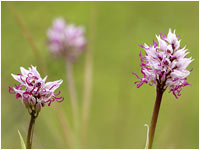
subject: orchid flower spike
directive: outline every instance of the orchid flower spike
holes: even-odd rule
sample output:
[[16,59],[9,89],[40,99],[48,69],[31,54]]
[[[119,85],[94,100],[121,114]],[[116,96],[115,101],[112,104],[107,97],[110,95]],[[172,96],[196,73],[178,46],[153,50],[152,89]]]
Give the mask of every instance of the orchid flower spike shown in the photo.
[[9,93],[11,94],[15,94],[17,99],[20,99],[24,105],[25,105],[31,115],[32,112],[35,112],[35,115],[39,115],[38,114],[43,106],[44,107],[46,103],[47,103],[49,107],[51,103],[55,101],[60,102],[61,102],[65,99],[63,97],[59,97],[60,91],[57,93],[55,93],[55,90],[60,86],[63,81],[62,80],[58,80],[53,82],[49,82],[45,83],[47,76],[46,77],[42,79],[40,76],[39,72],[37,71],[36,67],[32,66],[27,70],[22,67],[20,67],[21,73],[17,74],[18,75],[11,74],[14,79],[19,82],[19,85],[15,84],[15,87],[9,87]]
[[48,29],[47,33],[48,39],[48,43],[49,49],[53,55],[58,56],[67,56],[68,59],[75,60],[80,53],[84,50],[86,45],[86,41],[84,33],[84,28],[82,27],[76,27],[75,25],[71,24],[67,24],[63,18],[58,18],[54,20],[53,23],[52,27]]
[[187,77],[190,73],[193,70],[187,70],[188,65],[193,61],[192,57],[188,58],[185,57],[188,53],[186,47],[181,48],[180,43],[181,40],[179,40],[180,35],[176,36],[175,31],[175,29],[173,33],[170,28],[167,37],[164,33],[164,36],[161,32],[160,35],[156,35],[158,42],[153,41],[153,45],[148,46],[147,44],[142,45],[138,45],[144,49],[146,53],[145,56],[142,56],[141,51],[139,55],[141,62],[140,66],[141,68],[141,73],[145,76],[143,77],[139,77],[136,73],[132,73],[141,81],[136,81],[135,84],[137,84],[137,89],[145,83],[150,83],[150,85],[158,85],[158,83],[163,90],[165,90],[168,86],[169,88],[169,92],[172,92],[175,97],[177,98],[181,95],[180,93],[183,87],[188,85],[192,85],[187,82]]

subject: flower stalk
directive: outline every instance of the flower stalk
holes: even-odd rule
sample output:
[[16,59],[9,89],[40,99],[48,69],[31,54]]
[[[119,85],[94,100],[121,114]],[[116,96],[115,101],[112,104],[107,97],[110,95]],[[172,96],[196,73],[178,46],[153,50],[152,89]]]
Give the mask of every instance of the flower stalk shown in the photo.
[[151,149],[152,148],[155,132],[156,126],[158,118],[160,107],[162,99],[162,98],[164,91],[162,87],[161,89],[159,85],[161,84],[158,84],[156,90],[156,101],[155,101],[153,113],[151,122],[150,127],[149,136],[149,140],[148,149]]
[[68,85],[70,97],[72,106],[72,110],[74,121],[75,130],[77,131],[78,129],[79,120],[78,117],[79,111],[78,107],[77,96],[74,82],[73,73],[73,65],[70,59],[66,57],[66,77]]
[[96,2],[95,1],[92,5],[91,9],[90,24],[90,29],[88,37],[88,45],[86,53],[85,69],[84,78],[84,87],[83,96],[82,115],[82,121],[81,126],[82,128],[81,133],[81,138],[82,146],[83,148],[87,148],[87,140],[88,124],[90,116],[90,110],[92,99],[92,89],[93,67],[93,58],[92,53],[94,48],[94,44],[96,31],[96,26],[97,14],[98,10]]
[[31,119],[29,125],[27,137],[27,142],[26,147],[27,149],[31,149],[32,147],[33,136],[35,121],[37,116],[35,116],[34,110],[31,114]]

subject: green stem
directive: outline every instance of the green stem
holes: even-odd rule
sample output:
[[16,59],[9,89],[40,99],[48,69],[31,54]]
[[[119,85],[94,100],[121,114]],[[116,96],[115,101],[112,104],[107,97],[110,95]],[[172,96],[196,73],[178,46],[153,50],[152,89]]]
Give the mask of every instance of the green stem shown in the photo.
[[92,87],[93,69],[93,58],[92,53],[94,50],[94,45],[96,30],[96,24],[98,8],[97,7],[97,3],[95,2],[93,2],[91,8],[90,25],[90,29],[88,39],[88,45],[86,53],[85,71],[84,76],[84,87],[83,95],[82,114],[82,122],[81,138],[82,146],[83,148],[87,148],[87,134],[89,118],[91,101],[93,100],[91,99],[92,93]]
[[66,74],[67,84],[69,89],[69,93],[72,107],[72,111],[74,124],[75,133],[76,137],[75,142],[76,140],[76,145],[79,145],[79,111],[77,95],[75,87],[73,72],[73,65],[71,61],[71,60],[66,57]]
[[156,100],[154,105],[154,109],[151,122],[149,134],[149,142],[148,149],[151,149],[152,147],[153,142],[154,138],[154,137],[156,126],[157,121],[159,113],[161,103],[162,99],[163,93],[164,92],[162,88],[161,89],[159,83],[157,86],[156,95],[157,93],[156,98]]
[[27,138],[27,142],[26,147],[27,149],[31,149],[32,147],[32,143],[33,137],[34,127],[36,118],[33,112],[31,115],[31,119],[29,125]]

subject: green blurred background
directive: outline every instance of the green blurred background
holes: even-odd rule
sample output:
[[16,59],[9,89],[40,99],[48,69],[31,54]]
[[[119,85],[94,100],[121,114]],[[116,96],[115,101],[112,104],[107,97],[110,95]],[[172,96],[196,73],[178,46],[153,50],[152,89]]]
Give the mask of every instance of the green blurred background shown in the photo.
[[[1,94],[2,98],[1,105],[1,144],[2,148],[20,148],[20,141],[17,132],[18,128],[25,139],[30,117],[23,105],[14,96],[8,93],[8,86],[12,86],[17,82],[11,77],[11,73],[19,73],[19,67],[23,66],[27,68],[31,65],[37,65],[40,72],[42,68],[38,64],[37,60],[32,49],[19,25],[9,9],[8,5],[12,6],[20,16],[27,27],[39,51],[40,56],[48,74],[48,81],[60,79],[64,79],[64,83],[61,85],[60,89],[66,100],[62,103],[54,103],[49,107],[45,107],[41,112],[36,122],[33,148],[67,148],[64,136],[65,127],[61,125],[59,120],[61,116],[57,114],[56,108],[62,109],[64,113],[72,126],[72,116],[68,90],[65,78],[65,63],[63,59],[56,59],[50,54],[46,45],[46,31],[56,17],[61,16],[65,18],[69,23],[73,23],[85,26],[87,38],[93,31],[92,47],[93,67],[92,101],[88,126],[87,143],[86,148],[144,148],[146,139],[146,129],[143,124],[150,123],[155,97],[155,88],[145,85],[137,89],[133,82],[137,80],[131,73],[134,72],[140,74],[140,60],[138,55],[141,49],[138,45],[145,43],[149,44],[156,39],[155,35],[161,32],[168,33],[169,28],[176,29],[176,33],[181,35],[181,46],[187,45],[190,52],[189,56],[191,56],[195,59],[188,68],[194,68],[188,79],[192,86],[185,87],[182,92],[182,95],[177,101],[171,93],[169,94],[167,90],[164,95],[155,135],[154,148],[199,148],[199,142],[199,63],[199,2],[87,2],[1,2],[2,6],[1,11],[1,29],[2,33],[1,66]],[[74,73],[80,108],[82,107],[83,85],[86,54],[83,53],[80,58],[74,65]],[[95,30],[90,30],[90,25],[92,21]],[[46,76],[43,72],[42,77]]]

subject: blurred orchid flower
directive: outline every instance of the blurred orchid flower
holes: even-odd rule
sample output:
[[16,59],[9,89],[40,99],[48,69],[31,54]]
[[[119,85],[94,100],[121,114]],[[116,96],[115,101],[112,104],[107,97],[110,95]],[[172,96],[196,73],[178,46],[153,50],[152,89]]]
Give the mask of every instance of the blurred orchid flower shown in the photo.
[[63,18],[58,18],[54,20],[53,23],[52,27],[49,28],[47,32],[48,39],[48,43],[49,49],[52,53],[53,54],[57,56],[61,56],[63,55],[69,57],[67,58],[73,60],[76,59],[79,54],[84,50],[86,45],[86,41],[84,33],[84,28],[82,27],[76,27],[75,25],[71,24],[67,24]]

